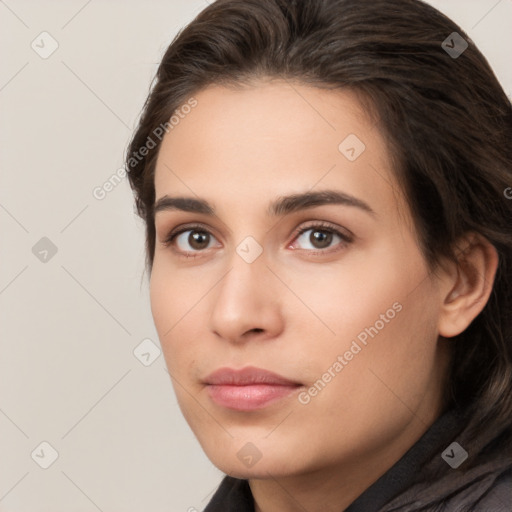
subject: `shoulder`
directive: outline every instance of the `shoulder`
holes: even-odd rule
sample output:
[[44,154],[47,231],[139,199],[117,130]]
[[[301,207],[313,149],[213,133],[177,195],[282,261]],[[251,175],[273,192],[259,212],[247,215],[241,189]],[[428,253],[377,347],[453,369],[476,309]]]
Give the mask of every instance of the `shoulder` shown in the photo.
[[486,512],[490,511],[497,512],[508,512],[511,510],[512,496],[512,467],[506,471],[500,474],[494,481],[487,491],[476,503],[474,507],[474,512]]

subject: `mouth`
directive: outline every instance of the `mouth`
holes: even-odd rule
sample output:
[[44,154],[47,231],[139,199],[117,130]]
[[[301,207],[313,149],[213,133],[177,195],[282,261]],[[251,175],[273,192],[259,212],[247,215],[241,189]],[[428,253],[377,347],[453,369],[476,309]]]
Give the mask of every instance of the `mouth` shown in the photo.
[[303,385],[300,383],[263,369],[252,367],[247,367],[240,370],[228,368],[220,368],[208,376],[204,381],[210,398],[219,406],[238,411],[249,411],[261,409],[296,392]]

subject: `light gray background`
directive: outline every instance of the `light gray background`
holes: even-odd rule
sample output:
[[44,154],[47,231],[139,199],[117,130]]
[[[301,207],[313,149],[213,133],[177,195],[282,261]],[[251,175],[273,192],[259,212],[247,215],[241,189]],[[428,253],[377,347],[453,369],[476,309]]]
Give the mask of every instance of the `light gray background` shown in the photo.
[[[223,475],[206,458],[179,411],[162,355],[141,357],[147,367],[132,352],[146,338],[159,345],[150,314],[147,281],[143,276],[144,254],[143,224],[135,217],[131,192],[126,179],[100,201],[91,194],[123,165],[123,155],[160,58],[177,31],[207,5],[205,0],[102,1],[98,0],[46,1],[0,0],[1,69],[0,74],[1,129],[0,248],[0,512],[187,511],[202,510]],[[512,0],[436,0],[431,2],[464,28],[490,61],[509,97],[512,90],[511,45]],[[59,46],[53,54],[44,60],[30,45],[49,50],[51,42],[42,32],[47,31]],[[42,248],[32,253],[33,246],[45,236],[58,248],[53,257]],[[52,454],[41,442],[46,441],[59,453],[55,462],[45,470],[41,466]]]

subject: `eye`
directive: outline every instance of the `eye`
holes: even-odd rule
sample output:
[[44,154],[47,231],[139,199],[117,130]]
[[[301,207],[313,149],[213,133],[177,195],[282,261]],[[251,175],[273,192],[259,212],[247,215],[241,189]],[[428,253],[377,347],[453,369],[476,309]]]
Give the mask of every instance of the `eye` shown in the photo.
[[195,225],[182,228],[177,231],[172,231],[162,243],[165,247],[173,246],[177,246],[176,252],[181,253],[186,257],[195,257],[198,255],[192,253],[199,253],[212,247],[211,242],[216,238],[206,229],[199,225]]
[[[326,251],[337,245],[343,247],[349,244],[353,240],[351,236],[341,232],[332,225],[324,223],[318,223],[310,226],[300,228],[293,242],[289,247],[293,249],[297,249],[296,245],[305,246],[305,250],[312,254],[320,254],[333,252],[332,250]],[[333,246],[332,243],[337,241],[339,242]]]
[[[322,222],[318,222],[309,226],[300,228],[295,232],[293,242],[288,247],[294,249],[300,249],[314,255],[320,255],[337,251],[346,246],[353,241],[353,236],[343,233],[338,229],[332,225]],[[162,243],[166,247],[173,247],[173,250],[181,256],[187,258],[194,258],[200,256],[202,252],[213,247],[215,238],[208,229],[200,225],[189,225],[170,232]],[[309,244],[310,248],[296,247],[297,243],[301,246]],[[337,241],[337,244],[331,245]],[[309,232],[309,236],[305,235]],[[330,248],[334,247],[334,251]]]

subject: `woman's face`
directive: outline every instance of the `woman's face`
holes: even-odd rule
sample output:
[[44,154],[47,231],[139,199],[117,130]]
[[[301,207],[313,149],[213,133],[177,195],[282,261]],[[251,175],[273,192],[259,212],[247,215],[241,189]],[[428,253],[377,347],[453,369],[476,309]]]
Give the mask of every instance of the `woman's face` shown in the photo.
[[[225,473],[246,478],[301,474],[334,465],[369,463],[377,457],[389,464],[394,453],[413,444],[441,412],[440,398],[449,355],[444,340],[438,341],[439,285],[430,274],[418,247],[410,213],[394,180],[389,154],[378,128],[365,116],[353,92],[329,91],[275,80],[236,90],[213,85],[194,96],[197,102],[164,137],[155,170],[157,240],[151,279],[151,300],[153,316],[181,410],[209,458]],[[210,375],[220,369],[242,370],[250,367],[266,370],[287,380],[266,379],[255,371],[238,380],[229,371],[216,380]],[[314,200],[300,196],[330,191]],[[166,246],[166,238],[180,231]]]

